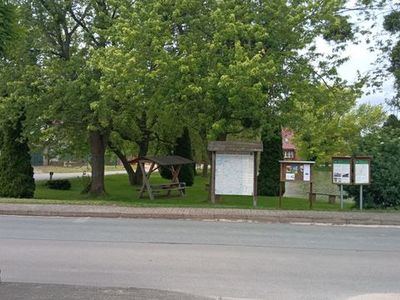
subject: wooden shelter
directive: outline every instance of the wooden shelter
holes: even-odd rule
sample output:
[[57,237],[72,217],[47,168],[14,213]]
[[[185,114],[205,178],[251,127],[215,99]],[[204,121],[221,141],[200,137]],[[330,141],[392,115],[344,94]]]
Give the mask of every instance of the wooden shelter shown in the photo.
[[[138,163],[143,175],[143,183],[139,193],[139,198],[143,197],[145,192],[147,192],[151,200],[154,200],[154,194],[162,191],[166,191],[168,196],[174,190],[178,191],[181,196],[183,196],[185,191],[186,183],[180,182],[178,177],[182,165],[195,163],[193,161],[183,157],[179,156],[147,156],[145,157],[137,158],[129,162],[132,163]],[[172,176],[171,183],[165,184],[155,185],[151,185],[149,180],[151,175],[154,171],[159,170],[160,167],[164,167],[168,168],[171,172]],[[146,173],[145,165],[150,163],[150,167]]]

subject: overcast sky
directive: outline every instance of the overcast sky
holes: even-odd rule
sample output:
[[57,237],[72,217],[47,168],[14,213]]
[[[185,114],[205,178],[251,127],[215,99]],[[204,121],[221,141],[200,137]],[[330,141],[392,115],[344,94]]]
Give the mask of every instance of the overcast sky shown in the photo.
[[[374,71],[376,68],[375,63],[378,55],[382,55],[379,51],[373,52],[369,51],[367,48],[374,45],[374,39],[379,38],[390,38],[390,34],[384,34],[383,26],[384,16],[388,11],[378,14],[375,20],[368,22],[364,21],[360,23],[356,14],[350,14],[351,17],[350,22],[364,26],[364,28],[370,29],[371,24],[376,23],[373,33],[369,36],[366,35],[357,37],[360,41],[359,45],[349,44],[343,54],[344,57],[349,57],[349,61],[347,62],[338,69],[340,76],[350,82],[354,82],[358,77],[357,72],[360,72],[361,75],[365,75],[370,72]],[[394,80],[392,76],[387,77],[389,78],[385,78],[381,91],[372,92],[371,90],[369,96],[365,88],[365,93],[358,101],[358,103],[368,103],[376,105],[379,104],[385,104],[385,100],[393,97],[395,95],[393,86]],[[330,53],[330,48],[329,43],[326,42],[322,40],[317,41],[318,48],[323,52]],[[368,38],[372,41],[369,46],[364,39]]]

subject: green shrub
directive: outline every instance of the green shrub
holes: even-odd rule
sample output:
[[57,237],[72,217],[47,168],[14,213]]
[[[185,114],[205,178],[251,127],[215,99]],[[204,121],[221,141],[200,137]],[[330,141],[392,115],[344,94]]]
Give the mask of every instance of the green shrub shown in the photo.
[[59,179],[61,180],[50,180],[46,182],[46,186],[51,189],[62,190],[68,190],[71,188],[71,184],[69,180],[65,180]]

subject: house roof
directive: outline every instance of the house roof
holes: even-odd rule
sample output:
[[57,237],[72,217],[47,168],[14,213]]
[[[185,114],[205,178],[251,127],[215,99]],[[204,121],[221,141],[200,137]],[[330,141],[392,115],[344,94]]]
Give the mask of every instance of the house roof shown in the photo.
[[293,131],[287,128],[283,128],[281,131],[282,139],[282,146],[283,150],[296,150],[296,146],[294,145],[292,141],[294,137],[294,135]]

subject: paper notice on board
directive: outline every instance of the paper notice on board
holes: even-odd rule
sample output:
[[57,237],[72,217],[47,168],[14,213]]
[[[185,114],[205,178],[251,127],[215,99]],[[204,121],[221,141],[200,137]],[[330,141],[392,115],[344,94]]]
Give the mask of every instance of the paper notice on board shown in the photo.
[[310,181],[311,175],[310,166],[309,164],[305,164],[303,170],[303,180],[306,181]]
[[370,174],[369,167],[369,162],[366,160],[356,160],[355,167],[355,184],[369,184],[369,172]]
[[295,174],[293,173],[286,173],[286,180],[294,181],[295,179]]

